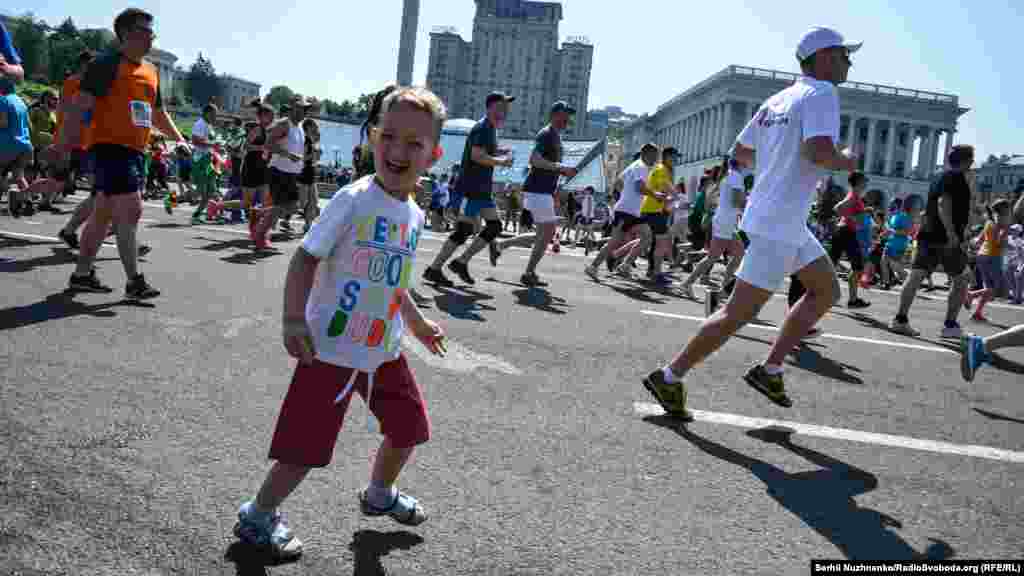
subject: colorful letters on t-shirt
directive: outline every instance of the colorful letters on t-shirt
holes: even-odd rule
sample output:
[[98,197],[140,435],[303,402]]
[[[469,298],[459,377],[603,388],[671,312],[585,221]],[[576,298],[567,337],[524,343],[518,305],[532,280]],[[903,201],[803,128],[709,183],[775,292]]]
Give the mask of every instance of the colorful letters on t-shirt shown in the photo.
[[391,351],[397,343],[391,333],[394,318],[398,312],[411,276],[413,258],[420,230],[405,223],[391,222],[386,215],[372,215],[361,219],[351,227],[352,256],[343,272],[352,278],[345,283],[337,310],[330,323],[327,335],[332,338],[345,337],[371,348],[383,346],[385,351]]

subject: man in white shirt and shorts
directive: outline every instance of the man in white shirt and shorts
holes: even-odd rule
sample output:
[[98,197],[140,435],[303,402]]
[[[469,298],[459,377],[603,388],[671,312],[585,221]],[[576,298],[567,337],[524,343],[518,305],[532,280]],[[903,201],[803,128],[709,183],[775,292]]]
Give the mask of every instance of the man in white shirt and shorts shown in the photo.
[[[584,270],[592,279],[599,280],[598,271],[601,264],[624,244],[627,234],[636,230],[642,238],[650,237],[651,230],[641,216],[641,205],[644,196],[655,194],[647,186],[647,177],[658,158],[658,147],[651,143],[647,143],[641,148],[640,157],[627,167],[622,174],[623,186],[619,201],[615,204],[612,237],[601,249],[593,262]],[[616,271],[621,270],[623,275],[628,275],[631,264],[628,257],[626,262],[617,267]]]
[[689,370],[721,347],[737,331],[754,318],[789,274],[795,273],[809,290],[788,314],[766,361],[751,368],[743,379],[778,405],[792,406],[783,385],[782,366],[785,357],[835,302],[834,268],[822,246],[810,232],[806,224],[815,194],[815,185],[824,170],[855,170],[857,160],[846,151],[838,152],[835,143],[839,141],[839,104],[836,86],[846,81],[851,62],[849,57],[861,44],[847,44],[839,33],[829,28],[814,27],[803,36],[795,52],[803,74],[795,83],[767,100],[738,136],[733,155],[741,165],[752,165],[755,150],[757,154],[755,183],[739,226],[749,239],[746,254],[738,272],[736,286],[726,305],[706,320],[697,333],[671,364],[649,374],[642,383],[669,414],[684,419],[693,418],[686,409],[686,389],[683,381]]

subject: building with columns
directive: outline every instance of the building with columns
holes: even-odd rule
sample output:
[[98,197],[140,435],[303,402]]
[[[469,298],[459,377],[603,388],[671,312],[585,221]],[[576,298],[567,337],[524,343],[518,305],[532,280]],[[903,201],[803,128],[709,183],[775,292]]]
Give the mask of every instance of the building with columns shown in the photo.
[[[839,87],[841,115],[841,145],[850,147],[861,156],[861,169],[870,176],[870,190],[876,190],[885,201],[910,195],[927,193],[928,181],[938,166],[943,165],[954,140],[958,118],[969,110],[959,106],[958,96],[858,82],[847,82]],[[721,162],[742,129],[766,99],[795,82],[799,74],[732,65],[683,92],[662,105],[652,114],[643,116],[625,129],[622,140],[627,158],[648,141],[664,146],[674,146],[682,153],[682,160],[676,168],[676,179],[685,179],[688,191],[693,192],[704,169]],[[847,174],[834,173],[835,182],[845,185]]]
[[175,63],[179,60],[177,56],[171,53],[154,47],[145,58],[157,68],[161,96],[164,101],[169,101],[175,93],[175,82],[176,78]]

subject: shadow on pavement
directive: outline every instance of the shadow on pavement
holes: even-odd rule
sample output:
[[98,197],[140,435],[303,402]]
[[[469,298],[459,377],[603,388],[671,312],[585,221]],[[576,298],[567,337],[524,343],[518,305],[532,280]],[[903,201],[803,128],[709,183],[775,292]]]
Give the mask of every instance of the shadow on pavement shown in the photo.
[[648,293],[666,296],[672,295],[682,298],[681,293],[674,293],[667,290],[659,289],[646,285],[623,285],[618,283],[608,282],[604,282],[603,285],[622,295],[634,300],[651,304],[665,304],[668,300],[664,298],[656,298]]
[[251,251],[240,252],[219,259],[222,261],[233,264],[241,264],[254,265],[261,261],[281,255],[285,253],[274,248],[257,252]]
[[997,352],[990,353],[991,359],[989,363],[993,368],[1020,375],[1024,375],[1024,365],[1018,363],[1010,360],[1001,355]]
[[[788,354],[792,359],[787,363],[818,375],[854,385],[864,385],[863,380],[847,372],[861,372],[860,368],[833,360],[824,356],[814,348],[827,348],[822,344],[803,341]],[[775,342],[735,333],[734,338],[761,343],[772,347]]]
[[[4,261],[0,261],[0,272],[4,272],[23,273],[38,267],[67,265],[77,263],[78,259],[77,254],[66,248],[51,247],[52,254],[23,260],[19,259],[13,259]],[[102,258],[97,256],[94,262],[112,261],[116,260],[120,261],[118,257],[112,257]]]
[[1020,424],[1024,424],[1024,419],[1016,418],[974,407],[973,410],[989,419],[1016,423]]
[[236,576],[269,576],[269,571],[265,568],[290,564],[297,562],[298,558],[282,561],[274,558],[264,550],[244,543],[240,541],[236,541],[227,548],[224,559],[234,563],[236,567]]
[[230,249],[247,250],[251,251],[254,245],[251,239],[247,238],[236,238],[228,240],[221,240],[204,237],[196,237],[193,239],[210,242],[209,244],[198,247],[189,247],[189,249],[216,252]]
[[354,563],[353,576],[384,576],[386,572],[380,560],[395,550],[408,550],[424,542],[423,537],[407,531],[393,531],[385,533],[372,530],[361,530],[353,534],[353,539],[349,546],[354,555]]
[[113,308],[121,306],[133,306],[145,308],[156,308],[153,303],[128,300],[123,300],[92,305],[74,301],[74,293],[68,292],[62,292],[48,296],[45,300],[28,305],[0,309],[0,331],[14,329],[49,321],[84,315],[106,318],[117,316]]
[[147,225],[146,228],[167,229],[191,228],[191,224],[172,222],[161,222]]
[[496,307],[480,304],[481,301],[492,300],[494,296],[464,288],[458,291],[437,287],[439,294],[434,297],[437,308],[455,318],[480,322],[486,322],[486,318],[480,315],[478,311],[494,311]]
[[824,356],[804,341],[790,355],[793,359],[790,364],[821,376],[849,384],[858,385],[865,385],[862,379],[848,372],[862,372],[857,367],[830,359]]
[[559,315],[563,315],[567,314],[569,306],[563,298],[553,296],[549,291],[542,287],[536,287],[532,288],[520,288],[511,292],[516,297],[518,305],[534,308],[541,311]]
[[846,317],[859,322],[871,328],[875,328],[888,334],[893,334],[924,343],[943,347],[959,353],[960,349],[959,342],[954,342],[949,340],[937,339],[929,339],[918,336],[913,336],[898,334],[892,331],[887,324],[863,313],[856,312],[850,313],[844,313],[838,312],[833,309],[830,313],[836,315]]
[[791,438],[793,430],[782,427],[771,427],[748,431],[747,435],[767,443],[774,443],[820,467],[816,470],[791,473],[764,461],[740,453],[692,432],[677,420],[664,416],[648,416],[645,421],[672,430],[705,453],[746,469],[764,483],[770,496],[820,535],[826,538],[850,560],[883,559],[887,560],[946,559],[955,556],[953,548],[943,540],[929,539],[932,543],[924,553],[917,552],[897,531],[904,527],[900,521],[882,512],[859,506],[853,497],[875,490],[878,479],[872,474],[809,448],[794,444]]

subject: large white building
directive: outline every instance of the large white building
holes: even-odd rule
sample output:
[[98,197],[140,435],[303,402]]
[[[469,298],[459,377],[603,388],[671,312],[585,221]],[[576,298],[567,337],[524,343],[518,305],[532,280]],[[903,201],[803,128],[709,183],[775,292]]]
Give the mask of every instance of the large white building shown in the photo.
[[161,97],[165,102],[169,101],[175,93],[175,83],[177,76],[175,69],[175,63],[179,60],[177,56],[169,52],[155,48],[154,47],[146,57],[147,60],[156,67],[158,74]]
[[559,23],[563,16],[561,4],[554,2],[538,2],[522,0],[475,0],[476,8],[472,41],[467,43],[452,27],[439,27],[431,33],[427,86],[441,97],[448,107],[450,117],[478,118],[484,115],[486,94],[499,90],[515,96],[503,133],[507,137],[530,137],[547,122],[550,107],[556,100],[564,100],[578,110],[578,116],[566,134],[566,138],[581,138],[587,134],[586,116],[593,48],[585,38],[572,37],[559,48]]
[[998,197],[1005,197],[1020,189],[1024,189],[1024,154],[1014,154],[990,158],[977,168],[977,188],[983,201],[989,201]]
[[258,83],[252,82],[229,75],[222,75],[221,80],[223,88],[223,92],[221,100],[223,110],[229,113],[237,114],[243,111],[246,104],[259,97],[261,85]]
[[[927,193],[928,179],[943,162],[953,143],[958,118],[969,109],[960,107],[957,96],[860,82],[846,82],[839,87],[841,115],[841,145],[853,147],[862,157],[862,169],[870,175],[870,189],[878,191],[885,200]],[[671,145],[682,151],[683,159],[676,171],[676,179],[685,178],[688,191],[694,191],[702,170],[721,161],[746,123],[767,98],[795,82],[799,74],[732,65],[715,74],[661,105],[655,113],[642,117],[627,127],[624,133],[624,147],[627,158],[648,141],[664,146]],[[845,185],[847,174],[836,172],[834,181]]]

